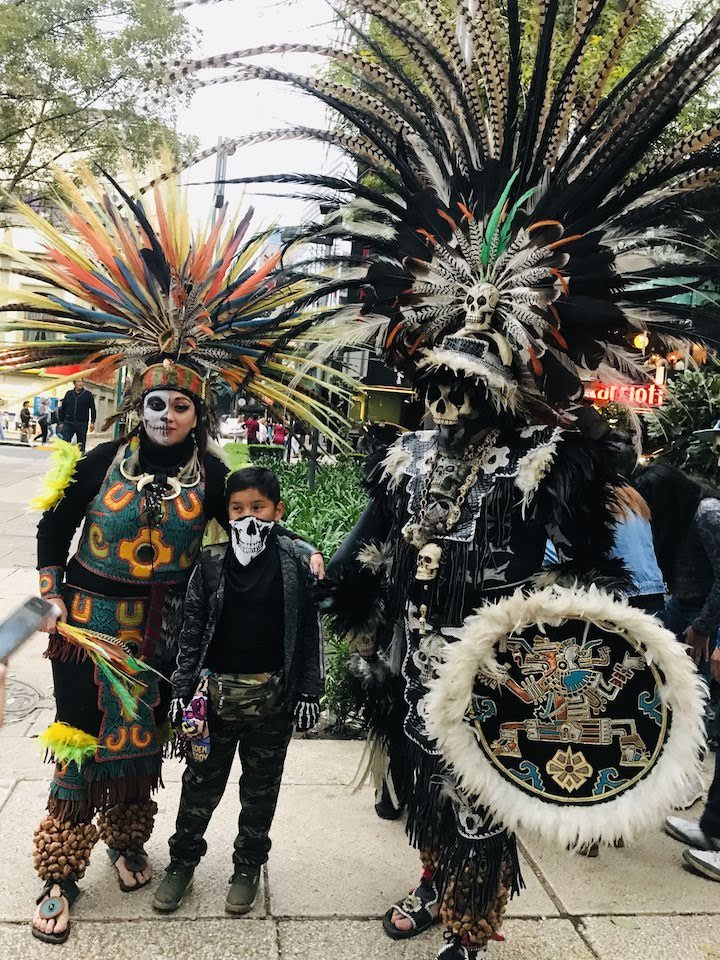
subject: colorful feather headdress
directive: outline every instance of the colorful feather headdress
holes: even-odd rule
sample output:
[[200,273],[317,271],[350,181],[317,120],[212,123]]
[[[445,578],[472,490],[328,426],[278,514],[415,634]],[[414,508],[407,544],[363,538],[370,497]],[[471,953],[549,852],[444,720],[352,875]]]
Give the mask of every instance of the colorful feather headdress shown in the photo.
[[[224,209],[211,229],[191,231],[185,196],[173,180],[155,189],[152,212],[108,177],[118,199],[111,196],[94,176],[84,175],[84,191],[63,177],[68,203],[59,207],[64,226],[57,227],[26,205],[17,204],[24,219],[46,241],[42,259],[32,258],[4,245],[0,250],[11,258],[13,271],[38,282],[39,292],[0,289],[0,313],[23,312],[25,317],[0,323],[0,332],[43,331],[48,339],[0,345],[0,368],[23,369],[68,364],[82,364],[84,376],[128,367],[129,385],[121,410],[135,408],[145,390],[166,385],[195,394],[212,413],[214,393],[224,385],[234,391],[241,388],[269,407],[288,412],[334,436],[344,418],[317,394],[320,380],[306,369],[299,377],[294,337],[299,324],[293,305],[313,289],[313,283],[301,276],[302,264],[294,266],[288,251],[269,244],[267,234],[247,239],[252,209],[237,222],[227,223]],[[350,395],[351,381],[332,370],[320,385],[331,394]]]
[[[255,80],[285,81],[320,99],[341,118],[336,141],[362,171],[358,179],[302,175],[237,179],[237,183],[272,181],[293,185],[336,208],[318,232],[328,238],[359,239],[370,252],[372,265],[360,280],[355,265],[341,264],[346,289],[362,296],[306,333],[318,358],[345,344],[373,343],[390,365],[417,379],[440,366],[469,371],[491,391],[500,386],[508,403],[560,417],[578,401],[591,372],[622,379],[640,373],[628,348],[628,332],[651,327],[666,337],[718,338],[718,301],[703,288],[717,272],[716,258],[704,249],[705,215],[720,203],[720,125],[716,121],[667,147],[673,124],[685,105],[706,83],[720,63],[720,13],[701,24],[689,18],[626,72],[617,69],[621,53],[626,59],[644,0],[630,0],[619,14],[606,0],[541,0],[525,23],[516,0],[346,0],[342,5],[349,43],[335,48],[281,43],[175,65],[170,75],[193,84]],[[248,62],[260,56],[311,52],[325,56],[339,67],[332,75],[308,77]],[[257,135],[256,139],[308,138],[314,131],[294,127]],[[601,17],[611,39],[603,53],[597,50]]]

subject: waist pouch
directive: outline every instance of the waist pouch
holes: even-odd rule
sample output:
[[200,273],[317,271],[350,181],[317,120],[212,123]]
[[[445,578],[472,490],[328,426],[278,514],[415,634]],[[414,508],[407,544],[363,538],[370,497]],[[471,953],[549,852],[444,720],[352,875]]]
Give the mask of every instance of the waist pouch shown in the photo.
[[244,674],[229,674],[211,673],[208,679],[208,693],[211,710],[214,715],[222,719],[232,720],[266,716],[279,711],[283,706],[284,683],[282,673]]

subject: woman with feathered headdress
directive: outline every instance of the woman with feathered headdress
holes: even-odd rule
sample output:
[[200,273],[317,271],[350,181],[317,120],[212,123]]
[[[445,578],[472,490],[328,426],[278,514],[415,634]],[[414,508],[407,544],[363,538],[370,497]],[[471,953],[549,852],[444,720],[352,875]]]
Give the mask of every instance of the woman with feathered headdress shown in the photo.
[[[69,232],[64,234],[26,206],[19,209],[27,222],[41,232],[47,244],[39,263],[6,248],[16,271],[41,283],[43,292],[27,294],[17,303],[17,290],[0,290],[7,311],[33,310],[33,319],[7,321],[4,330],[43,329],[49,339],[0,346],[0,365],[14,369],[69,363],[82,366],[82,376],[128,367],[128,385],[119,412],[139,417],[139,425],[125,438],[100,444],[83,457],[78,448],[59,440],[45,491],[32,505],[45,511],[38,526],[38,560],[41,593],[57,607],[57,622],[48,623],[57,719],[40,738],[55,764],[47,815],[35,835],[35,863],[44,885],[33,922],[33,936],[52,943],[64,942],[69,932],[69,913],[97,836],[105,840],[123,892],[137,891],[149,882],[151,871],[143,848],[150,835],[157,806],[151,797],[159,782],[170,687],[161,680],[173,671],[184,593],[209,520],[227,523],[224,495],[226,468],[209,441],[218,391],[243,389],[271,408],[286,409],[329,430],[342,419],[297,380],[288,343],[294,330],[292,302],[308,288],[282,260],[282,251],[270,252],[263,236],[245,240],[251,214],[226,226],[224,211],[210,232],[192,232],[177,186],[156,193],[153,214],[113,183],[119,203],[91,176],[84,184],[92,199],[66,181],[71,204],[60,208]],[[83,523],[77,550],[69,560],[72,538]]]

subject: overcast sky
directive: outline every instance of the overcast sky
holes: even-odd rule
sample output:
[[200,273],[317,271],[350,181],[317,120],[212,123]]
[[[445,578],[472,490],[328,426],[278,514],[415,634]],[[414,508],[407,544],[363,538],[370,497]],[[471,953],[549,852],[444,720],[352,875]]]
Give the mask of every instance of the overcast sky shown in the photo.
[[[264,80],[219,85],[196,91],[189,107],[178,113],[177,131],[198,136],[201,149],[217,144],[218,137],[232,138],[259,131],[295,125],[328,127],[325,107],[313,98],[285,85]],[[203,34],[197,49],[197,57],[221,54],[237,49],[284,42],[324,44],[339,36],[331,11],[324,0],[226,0],[221,3],[192,7],[185,11],[186,18]],[[315,172],[333,167],[338,161],[338,154],[321,144],[291,141],[242,148],[228,159],[227,175],[231,177],[280,172]],[[301,202],[249,196],[252,187],[247,189],[245,200],[256,208],[255,227],[277,220],[285,224],[299,222],[306,207]],[[264,56],[251,62],[302,74],[323,67],[325,59],[294,54],[284,57]],[[202,220],[212,203],[212,187],[193,186],[190,193],[193,213]],[[191,168],[184,178],[187,183],[212,179],[215,174],[215,157]],[[228,186],[227,195],[231,208],[242,201],[242,186]],[[220,71],[205,71],[203,76],[218,76]],[[268,191],[261,184],[256,190]]]

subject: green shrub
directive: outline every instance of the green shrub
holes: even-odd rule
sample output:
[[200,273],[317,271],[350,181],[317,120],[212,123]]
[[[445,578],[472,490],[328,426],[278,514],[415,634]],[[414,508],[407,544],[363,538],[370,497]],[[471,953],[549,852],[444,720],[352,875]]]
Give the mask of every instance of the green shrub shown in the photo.
[[666,402],[664,406],[653,411],[648,418],[648,430],[651,452],[684,471],[703,477],[713,484],[720,485],[720,468],[717,449],[707,439],[695,437],[695,431],[711,428],[720,418],[720,368],[716,365],[709,365],[702,370],[687,371],[674,378],[668,386]]
[[224,445],[223,452],[229,468],[233,471],[241,469],[249,465],[250,461],[250,455],[248,445],[244,443],[229,443]]
[[[356,458],[345,457],[337,464],[317,464],[315,491],[309,492],[309,466],[307,462],[289,464],[275,459],[267,446],[251,445],[252,464],[271,468],[278,476],[287,510],[283,525],[319,548],[328,560],[346,537],[367,503],[367,496],[361,482],[360,461]],[[352,727],[352,702],[348,670],[349,654],[346,638],[336,636],[326,623],[326,679],[323,706],[332,715],[334,732],[345,732]]]
[[354,716],[348,668],[350,656],[347,641],[343,638],[339,637],[327,628],[325,649],[326,671],[325,692],[321,702],[323,710],[327,710],[332,719],[333,729],[339,732],[345,731],[353,725]]

